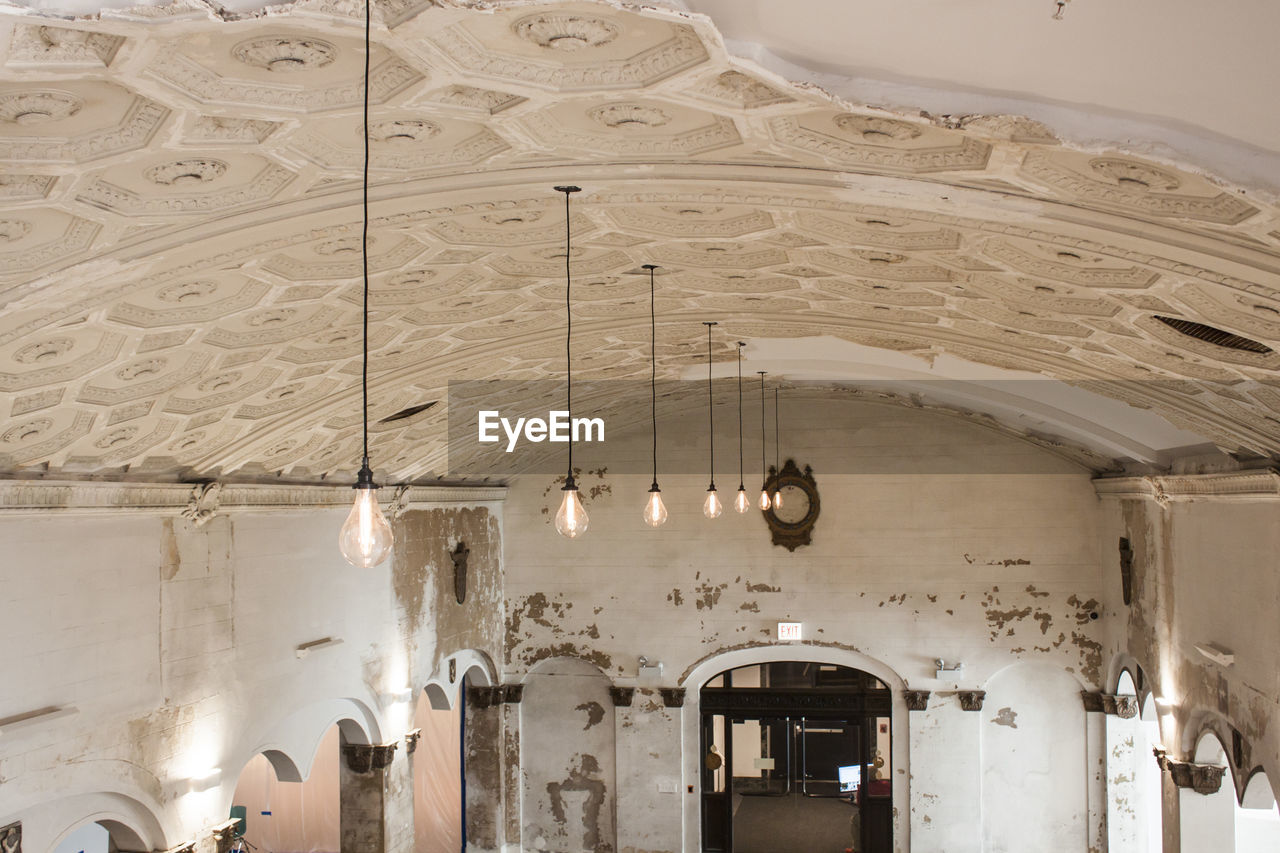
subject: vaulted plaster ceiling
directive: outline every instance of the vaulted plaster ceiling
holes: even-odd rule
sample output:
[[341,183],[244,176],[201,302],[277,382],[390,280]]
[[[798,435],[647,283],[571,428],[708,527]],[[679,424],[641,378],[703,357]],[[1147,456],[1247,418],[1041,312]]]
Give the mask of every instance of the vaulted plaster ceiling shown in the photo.
[[[940,401],[1077,441],[1105,455],[1157,462],[1160,451],[1210,440],[1225,450],[1269,456],[1280,450],[1280,279],[1280,211],[1265,194],[1178,163],[1064,142],[1046,122],[1008,115],[933,116],[842,101],[728,54],[713,20],[676,11],[596,3],[454,5],[400,0],[376,4],[373,65],[371,418],[445,398],[449,379],[560,377],[563,367],[563,200],[551,186],[574,181],[575,361],[583,378],[648,377],[648,287],[637,266],[659,263],[659,371],[681,377],[703,354],[701,319],[716,318],[726,370],[734,339],[751,341],[749,369],[827,381],[1038,378],[1044,385],[1012,402],[1004,392],[970,391]],[[196,0],[64,20],[10,15],[0,34],[0,470],[207,476],[261,470],[308,478],[350,471],[359,454],[361,51],[363,5],[349,0],[306,0],[262,14],[216,14]],[[445,405],[373,428],[375,461],[393,480],[445,474]]]

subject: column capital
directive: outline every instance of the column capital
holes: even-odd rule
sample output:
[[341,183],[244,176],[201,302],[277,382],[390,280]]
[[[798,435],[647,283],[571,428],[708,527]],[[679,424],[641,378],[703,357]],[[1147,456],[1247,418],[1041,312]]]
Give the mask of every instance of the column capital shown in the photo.
[[664,706],[670,708],[679,707],[683,707],[685,699],[686,691],[684,688],[659,688],[659,692],[663,700]]
[[957,694],[962,711],[975,712],[982,710],[985,697],[985,691],[961,691]]
[[398,744],[394,742],[387,744],[344,744],[342,750],[348,769],[357,774],[363,774],[384,769],[391,764]]
[[636,689],[633,687],[626,687],[610,686],[609,691],[614,707],[631,707]]
[[1226,768],[1222,766],[1184,762],[1166,758],[1165,763],[1175,785],[1179,788],[1191,789],[1203,795],[1214,794],[1220,790]]
[[930,696],[930,692],[925,690],[908,690],[903,692],[903,698],[909,711],[922,711],[926,710],[928,702]]

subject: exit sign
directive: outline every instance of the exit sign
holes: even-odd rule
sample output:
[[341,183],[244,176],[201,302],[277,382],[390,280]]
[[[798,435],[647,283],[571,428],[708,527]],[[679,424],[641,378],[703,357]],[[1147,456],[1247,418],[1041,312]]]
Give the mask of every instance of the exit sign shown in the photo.
[[797,641],[802,639],[802,623],[792,622],[778,622],[778,639],[784,641],[789,640],[793,640]]

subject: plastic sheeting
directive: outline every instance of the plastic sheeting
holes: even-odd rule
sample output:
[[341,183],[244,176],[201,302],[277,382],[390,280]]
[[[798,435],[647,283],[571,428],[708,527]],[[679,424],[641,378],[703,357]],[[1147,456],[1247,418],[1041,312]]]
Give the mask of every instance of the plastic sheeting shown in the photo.
[[462,780],[460,747],[461,733],[460,727],[461,701],[451,710],[433,710],[424,697],[420,697],[414,723],[421,731],[421,737],[413,757],[415,845],[415,853],[458,853],[462,848]]
[[309,776],[301,783],[279,782],[268,759],[261,755],[255,756],[245,767],[237,783],[233,804],[246,806],[247,812],[246,840],[261,853],[338,853],[340,846],[339,728],[335,725],[329,729],[319,746]]

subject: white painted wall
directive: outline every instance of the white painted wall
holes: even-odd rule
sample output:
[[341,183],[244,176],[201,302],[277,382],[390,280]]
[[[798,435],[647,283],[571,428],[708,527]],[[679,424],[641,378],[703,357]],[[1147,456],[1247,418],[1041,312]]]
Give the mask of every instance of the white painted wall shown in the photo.
[[[0,518],[0,645],[7,651],[0,659],[1,719],[47,706],[73,706],[77,714],[4,732],[0,745],[0,824],[22,820],[24,850],[51,850],[88,817],[116,820],[134,829],[148,849],[167,849],[226,819],[239,774],[254,755],[269,751],[287,774],[306,777],[323,735],[341,719],[349,739],[378,742],[399,740],[410,726],[412,707],[390,695],[399,685],[426,684],[450,646],[437,647],[434,624],[442,619],[436,581],[453,585],[436,564],[422,567],[425,618],[420,626],[408,624],[391,562],[367,571],[353,570],[337,552],[336,538],[345,510],[238,514],[216,518],[201,529],[182,519],[139,516]],[[221,769],[220,782],[208,790],[188,793],[188,778],[213,768]],[[298,659],[296,646],[329,635],[342,643]],[[472,569],[491,586],[501,566],[478,566]],[[443,543],[452,521],[441,521],[436,532]],[[500,503],[486,507],[500,521]]]

